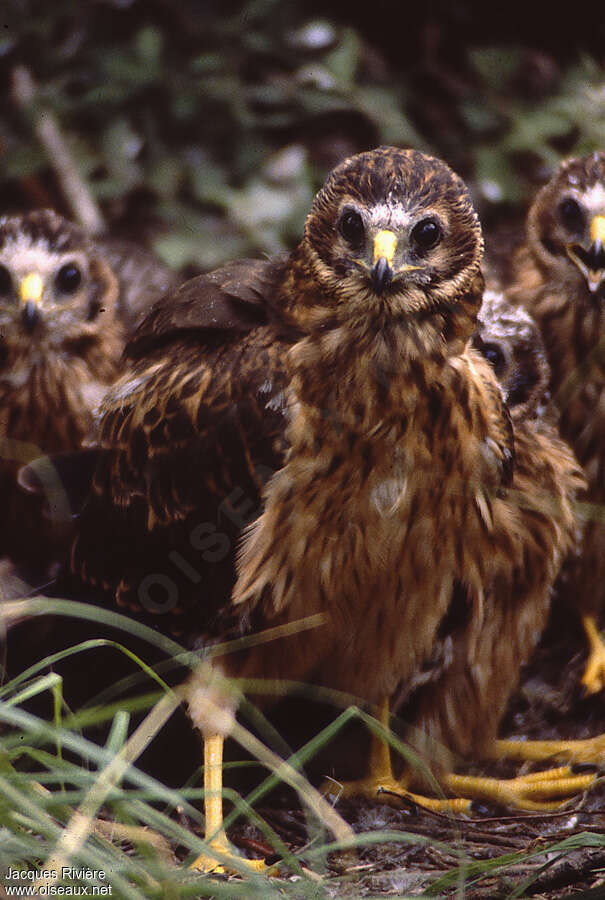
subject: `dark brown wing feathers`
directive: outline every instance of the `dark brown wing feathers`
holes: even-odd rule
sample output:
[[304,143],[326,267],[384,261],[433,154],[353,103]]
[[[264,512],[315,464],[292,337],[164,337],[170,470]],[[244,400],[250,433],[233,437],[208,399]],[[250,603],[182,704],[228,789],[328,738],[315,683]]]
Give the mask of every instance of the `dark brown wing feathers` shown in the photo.
[[238,260],[214,272],[199,276],[185,283],[172,295],[157,303],[152,311],[141,324],[133,336],[127,348],[127,354],[133,360],[143,357],[150,348],[157,347],[160,342],[171,340],[181,332],[190,333],[197,330],[205,332],[243,333],[272,321],[279,321],[278,311],[273,312],[271,305],[276,285],[287,262],[287,256],[269,260]]
[[[140,327],[125,351],[134,362],[132,372],[117,384],[104,403],[99,439],[101,449],[92,496],[83,513],[79,537],[74,549],[74,565],[88,580],[116,592],[119,602],[157,620],[158,607],[168,607],[161,624],[174,632],[187,632],[193,640],[200,634],[199,619],[208,621],[228,599],[234,576],[234,556],[241,527],[258,514],[262,486],[283,461],[287,344],[268,321],[276,316],[270,307],[282,261],[241,261],[216,272],[192,280],[173,295],[159,301]],[[195,612],[201,597],[204,613]]]

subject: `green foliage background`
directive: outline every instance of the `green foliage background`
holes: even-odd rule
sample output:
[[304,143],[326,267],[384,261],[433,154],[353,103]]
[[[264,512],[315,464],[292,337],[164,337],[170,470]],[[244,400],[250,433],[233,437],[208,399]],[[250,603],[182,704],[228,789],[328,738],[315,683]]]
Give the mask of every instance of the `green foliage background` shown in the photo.
[[[312,197],[329,169],[346,155],[382,143],[416,147],[441,155],[468,180],[487,229],[508,221],[519,227],[530,195],[563,156],[605,147],[605,76],[597,55],[574,47],[561,53],[518,38],[514,43],[490,28],[476,31],[464,42],[449,39],[449,18],[415,16],[413,30],[390,34],[411,8],[374,0],[377,29],[370,31],[326,2],[315,11],[303,0],[251,0],[242,4],[225,0],[1,0],[0,25],[0,212],[7,212],[45,205],[73,216],[32,125],[39,116],[53,113],[93,194],[100,202],[109,233],[149,243],[172,266],[188,273],[211,268],[237,256],[271,253],[297,241]],[[0,864],[34,865],[55,850],[77,805],[88,811],[91,825],[105,768],[126,743],[130,719],[158,699],[150,694],[64,716],[61,678],[42,661],[0,689]],[[77,862],[111,872],[115,897],[351,897],[351,878],[335,890],[310,879],[294,884],[204,884],[142,841],[135,852],[95,833],[75,855]],[[201,827],[199,786],[170,790],[134,767],[123,784],[107,782],[106,807],[117,823],[151,829],[181,851],[177,862],[200,851],[201,841],[190,824]],[[439,890],[474,882],[519,861],[522,854],[490,858],[462,861],[440,880]],[[19,107],[9,89],[16,66],[28,66],[39,86],[37,101],[27,113]],[[402,829],[358,834],[358,844],[401,843],[422,844],[425,840]],[[29,698],[49,694],[53,712],[53,726],[22,709]],[[585,832],[550,848],[562,854],[571,848],[603,844],[603,836]],[[88,726],[108,726],[106,747],[92,745],[82,733]],[[327,847],[320,841],[303,860],[324,859]],[[497,895],[520,897],[530,880]],[[452,5],[472,20],[470,0]],[[598,34],[593,19],[570,15],[569,22],[584,22]],[[29,612],[36,602],[52,613],[52,601],[29,599]],[[321,732],[309,745],[314,752],[328,737]],[[65,652],[88,652],[101,638]],[[91,606],[88,616],[101,623],[102,613]],[[525,860],[549,849],[530,847]]]
[[[461,47],[454,63],[447,55],[447,22],[437,40],[416,48],[411,65],[404,51],[398,59],[341,17],[317,17],[303,1],[251,0],[247,3],[143,0],[56,0],[4,0],[0,21],[0,71],[7,86],[16,64],[28,65],[40,86],[37,110],[52,110],[58,119],[80,167],[102,207],[111,232],[149,241],[171,266],[205,270],[236,256],[274,251],[292,245],[300,233],[311,198],[328,170],[345,155],[383,142],[414,146],[442,155],[470,181],[479,207],[488,221],[500,215],[521,215],[530,193],[562,156],[605,146],[605,82],[601,65],[586,53],[572,53],[562,62],[540,49],[505,42]],[[28,118],[5,89],[0,98],[0,186],[4,211],[48,204],[70,214]]]

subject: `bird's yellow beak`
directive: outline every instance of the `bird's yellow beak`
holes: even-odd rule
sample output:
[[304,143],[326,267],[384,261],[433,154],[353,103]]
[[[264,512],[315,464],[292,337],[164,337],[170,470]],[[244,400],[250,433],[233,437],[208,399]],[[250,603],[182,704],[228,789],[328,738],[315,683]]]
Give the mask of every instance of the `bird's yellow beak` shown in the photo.
[[381,294],[384,289],[391,281],[393,274],[393,261],[397,243],[397,237],[392,231],[386,230],[381,230],[375,235],[373,249],[373,267],[371,271],[372,281],[375,290],[377,294]]
[[590,236],[593,244],[599,242],[602,244],[605,243],[605,216],[601,215],[597,215],[592,220],[590,227]]
[[572,262],[576,265],[585,278],[589,291],[594,294],[605,279],[605,215],[595,215],[592,220],[589,229],[591,245],[587,251],[581,244],[571,244],[566,247],[567,253]]
[[40,275],[36,273],[29,273],[22,281],[19,288],[19,294],[20,298],[23,303],[32,302],[38,305],[43,293],[43,281]]
[[42,297],[44,288],[44,284],[40,275],[36,273],[29,273],[21,282],[19,289],[19,297],[22,304],[22,315],[23,323],[29,331],[33,331],[35,325],[38,318],[38,306]]
[[[393,278],[394,272],[394,259],[397,247],[397,237],[394,232],[385,229],[378,232],[374,237],[373,252],[373,267],[371,271],[373,285],[376,293],[380,294]],[[397,267],[397,272],[405,272],[419,269],[422,267],[406,264],[402,264]]]
[[384,258],[391,267],[392,265],[397,243],[397,237],[392,231],[386,230],[381,230],[376,235],[374,239],[373,259],[375,265],[380,258]]

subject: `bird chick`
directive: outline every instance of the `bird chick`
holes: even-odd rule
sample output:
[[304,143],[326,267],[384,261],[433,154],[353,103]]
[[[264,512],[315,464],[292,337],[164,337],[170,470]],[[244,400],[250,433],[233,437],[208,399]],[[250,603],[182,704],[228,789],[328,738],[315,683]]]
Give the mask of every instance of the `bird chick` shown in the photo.
[[[0,531],[0,553],[29,564],[39,557],[53,557],[52,547],[62,527],[70,529],[69,505],[63,505],[63,521],[59,521],[56,503],[52,505],[55,520],[47,533],[35,540],[33,534],[38,533],[43,514],[37,498],[25,496],[16,483],[19,466],[43,455],[78,449],[91,429],[93,411],[122,370],[120,361],[126,338],[144,308],[175,280],[159,262],[155,261],[155,282],[142,303],[137,300],[151,280],[148,273],[139,274],[137,287],[131,290],[132,272],[124,278],[118,261],[119,245],[112,242],[111,260],[101,243],[90,238],[82,229],[48,209],[0,217],[0,443],[2,458],[0,465],[0,494],[4,509]],[[60,494],[53,469],[48,467],[49,490]]]
[[[389,699],[401,684],[413,688],[438,647],[456,627],[458,606],[463,610],[458,667],[463,686],[458,695],[431,690],[419,708],[416,724],[456,753],[481,754],[491,745],[520,668],[539,637],[549,608],[551,585],[576,533],[572,502],[582,479],[570,450],[550,434],[511,418],[491,364],[471,344],[483,295],[481,230],[465,184],[443,162],[416,151],[382,148],[344,160],[330,175],[312,205],[301,242],[290,255],[270,260],[237,262],[188,283],[158,303],[127,345],[130,370],[103,399],[98,430],[99,463],[73,552],[73,568],[87,584],[96,584],[137,616],[200,647],[226,636],[269,633],[272,642],[252,643],[213,662],[215,674],[278,682],[305,681],[351,694],[380,708],[386,724]],[[207,870],[229,852],[216,799],[222,739],[229,730],[235,703],[204,667],[183,686],[192,717],[205,737],[206,768],[208,853],[195,866]],[[395,784],[385,743],[374,744],[370,777],[355,790]]]
[[516,255],[514,282],[508,292],[509,299],[527,309],[540,325],[551,371],[550,391],[560,414],[560,434],[570,443],[584,469],[588,482],[588,490],[583,498],[586,521],[583,544],[577,557],[567,568],[561,588],[572,608],[579,609],[588,639],[590,654],[582,682],[587,693],[595,693],[605,687],[605,648],[599,635],[599,622],[605,602],[605,526],[603,520],[603,504],[605,500],[605,370],[603,363],[605,346],[605,152],[595,152],[587,156],[566,160],[537,195],[528,214],[526,240]]

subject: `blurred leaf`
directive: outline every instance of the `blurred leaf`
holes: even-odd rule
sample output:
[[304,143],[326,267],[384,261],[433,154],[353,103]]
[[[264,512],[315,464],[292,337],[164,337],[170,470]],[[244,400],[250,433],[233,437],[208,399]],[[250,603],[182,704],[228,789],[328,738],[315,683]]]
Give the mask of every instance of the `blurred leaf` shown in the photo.
[[[301,108],[315,115],[323,115],[327,113],[333,113],[341,111],[348,111],[354,108],[351,98],[335,92],[330,92],[326,90],[318,90],[313,86],[309,86],[300,94]],[[296,116],[296,112],[294,109],[291,115]]]
[[187,94],[183,92],[178,94],[173,98],[171,108],[173,114],[176,119],[182,121],[192,120],[199,110],[199,105],[196,97],[192,94]]
[[106,83],[98,85],[86,92],[82,100],[82,107],[94,108],[100,106],[118,106],[129,100],[132,94],[132,88],[120,83],[110,81]]
[[245,254],[246,242],[244,238],[235,234],[220,233],[205,221],[193,234],[190,229],[176,230],[170,234],[159,237],[154,241],[153,249],[164,262],[175,269],[179,269],[191,264],[197,265],[203,270],[211,270],[223,264],[231,259],[236,258]]
[[2,157],[2,168],[4,176],[8,178],[17,178],[28,177],[39,171],[48,165],[48,161],[43,151],[39,146],[29,145],[24,145],[19,148],[17,152],[12,152],[10,155],[6,154]]
[[505,138],[503,142],[505,147],[510,150],[530,150],[539,148],[544,142],[553,137],[559,137],[571,131],[572,123],[569,117],[562,110],[547,106],[541,109],[532,108],[524,112],[518,112],[513,123],[510,133]]
[[175,196],[182,181],[184,169],[180,160],[172,157],[166,157],[149,167],[147,176],[148,184],[159,194],[163,196]]
[[427,146],[425,141],[406,116],[401,106],[391,90],[381,87],[365,86],[358,89],[355,94],[356,107],[366,115],[379,128],[379,139],[381,143],[410,146],[422,148]]
[[[524,78],[536,61],[528,49],[515,45],[469,47],[465,52],[468,64],[455,72],[437,55],[413,74],[413,98],[406,68],[383,56],[379,43],[369,46],[361,29],[326,18],[311,18],[301,0],[288,5],[276,0],[251,0],[236,6],[184,0],[177,6],[148,4],[135,0],[99,0],[91,4],[60,0],[49,6],[24,0],[5,0],[7,33],[0,37],[0,59],[9,70],[14,61],[26,61],[34,70],[41,88],[35,109],[54,111],[82,170],[98,196],[127,223],[131,214],[136,223],[143,203],[146,216],[181,234],[180,213],[199,217],[201,208],[220,212],[237,240],[224,245],[248,253],[289,245],[300,230],[311,188],[305,173],[286,186],[266,175],[262,167],[293,141],[314,159],[334,161],[338,154],[364,148],[372,135],[377,142],[422,148],[445,156],[472,181],[481,182],[494,202],[526,204],[529,189],[528,158],[544,169],[556,165],[564,152],[582,153],[605,145],[605,80],[602,65],[588,55],[578,55],[563,67],[542,55],[553,76],[536,102],[528,102]],[[31,116],[17,115],[7,91],[0,101],[0,145],[4,167],[0,180],[42,177],[47,195],[58,190],[48,162],[37,148]],[[180,257],[196,255],[201,240],[203,261],[224,255],[205,246],[214,230],[203,226],[206,238],[187,238],[187,253],[173,251]],[[314,185],[322,181],[328,162],[319,162]],[[422,67],[430,68],[425,96]]]
[[118,165],[117,160],[132,160],[137,157],[142,147],[143,142],[140,136],[134,129],[131,122],[128,119],[120,117],[110,124],[105,131],[103,140],[108,159]]
[[477,134],[482,134],[496,129],[503,124],[501,117],[495,109],[487,105],[478,98],[472,100],[462,101],[460,109],[464,120],[470,130]]
[[339,83],[341,89],[350,87],[354,82],[360,59],[362,45],[359,36],[352,28],[342,29],[338,45],[324,56],[324,66],[331,71]]
[[504,46],[500,47],[489,47],[470,49],[469,54],[469,60],[481,78],[492,90],[500,91],[518,68],[521,57],[520,49],[513,46]]
[[199,154],[193,155],[189,153],[189,175],[194,196],[201,202],[226,207],[230,201],[232,190],[227,184],[225,171],[218,165],[206,157]]
[[159,72],[163,47],[163,36],[157,27],[149,26],[141,29],[138,33],[135,40],[135,51],[141,63],[148,67],[149,74]]
[[105,162],[101,148],[92,146],[89,142],[79,137],[70,137],[68,142],[70,150],[74,157],[82,174],[87,178],[91,177],[95,171]]
[[128,88],[131,94],[147,82],[150,77],[146,67],[142,66],[139,60],[129,54],[124,53],[121,49],[110,50],[103,58],[102,66],[107,80],[120,83],[124,89]]
[[259,179],[252,179],[244,190],[234,194],[231,206],[231,213],[236,222],[251,230],[261,223],[277,223],[288,218],[292,210],[292,190],[275,187],[271,187]]
[[515,172],[510,160],[506,154],[492,146],[478,146],[475,151],[475,177],[480,191],[484,198],[493,203],[522,203],[525,185]]
[[95,189],[99,197],[114,197],[134,187],[143,181],[143,172],[140,164],[136,161],[143,145],[142,139],[134,130],[130,122],[122,116],[111,123],[102,135],[102,150],[109,176],[96,184]]
[[194,72],[201,74],[208,74],[206,73],[222,69],[224,65],[224,57],[219,53],[214,52],[203,54],[192,60],[190,64],[190,69]]

